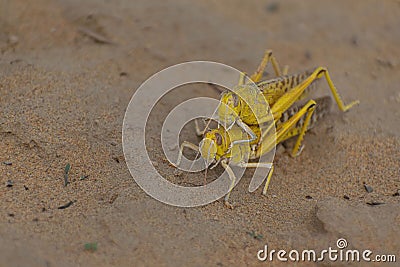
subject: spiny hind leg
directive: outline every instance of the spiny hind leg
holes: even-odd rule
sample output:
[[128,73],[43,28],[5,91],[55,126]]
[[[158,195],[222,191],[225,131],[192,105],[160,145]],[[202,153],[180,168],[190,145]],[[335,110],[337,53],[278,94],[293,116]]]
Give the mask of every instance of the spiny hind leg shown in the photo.
[[240,164],[240,167],[249,168],[260,168],[258,167],[264,168],[268,168],[270,169],[268,173],[267,177],[263,190],[262,194],[265,195],[266,195],[267,190],[270,183],[271,179],[274,169],[273,163],[268,163],[257,162],[253,163],[244,163]]
[[[295,127],[289,130],[281,140],[281,142],[283,145],[286,140],[296,136],[300,136],[303,131],[304,124],[306,124],[306,131],[312,128],[316,122],[326,115],[330,110],[332,103],[332,98],[329,96],[323,96],[325,97],[318,98],[314,100],[317,104],[316,103],[315,109],[310,116],[309,120],[305,115],[297,122]],[[281,123],[283,123],[299,111],[299,106],[295,106],[286,111],[284,115],[281,119]],[[299,146],[299,150],[296,154],[300,154],[304,146]],[[294,142],[292,146],[294,149]],[[284,147],[287,148],[287,146]]]
[[[310,124],[311,118],[315,109],[317,103],[313,100],[309,100],[300,110],[285,122],[279,125],[276,134],[276,140],[278,144],[289,138],[293,136],[299,134],[296,142],[291,153],[292,156],[294,157],[300,154],[302,149],[301,145],[305,134]],[[305,115],[305,119],[302,123],[301,120]],[[301,122],[301,126],[297,126],[299,122]],[[298,133],[297,129],[300,127],[300,131]]]
[[332,81],[328,71],[326,68],[317,68],[318,73],[316,78],[321,78],[323,74],[324,75],[327,82],[335,100],[340,110],[344,112],[348,110],[354,106],[360,103],[359,100],[352,101],[350,104],[346,105],[343,102],[335,86]]
[[298,129],[296,126],[302,118],[316,103],[314,100],[309,100],[299,111],[289,118],[284,122],[280,123],[277,127],[275,133],[271,133],[274,135],[263,135],[262,141],[258,145],[256,150],[254,154],[254,158],[258,158],[270,151],[278,144],[291,137],[297,135]]
[[266,50],[262,60],[256,71],[250,78],[251,78],[253,82],[258,82],[260,81],[262,77],[268,62],[271,62],[272,65],[276,76],[278,76],[278,77],[282,75],[281,72],[279,65],[277,61],[273,55],[272,50]]
[[291,155],[293,157],[299,156],[305,146],[303,145],[302,144],[302,143],[305,133],[307,130],[310,124],[311,118],[315,110],[316,106],[314,103],[313,105],[309,107],[305,116],[305,119],[301,128],[301,130],[296,142],[292,150]]
[[231,182],[228,193],[227,194],[224,199],[224,205],[229,208],[232,209],[233,209],[233,205],[229,203],[229,199],[231,192],[233,189],[236,181],[236,177],[234,173],[230,167],[225,161],[221,161],[221,164],[223,167],[227,172],[231,181]]
[[306,78],[302,83],[298,85],[288,92],[283,95],[276,101],[271,110],[275,119],[280,119],[283,113],[297,101],[301,98],[307,88],[317,79],[319,79],[324,75],[336,102],[338,106],[341,111],[346,111],[355,105],[360,103],[358,100],[354,101],[347,105],[344,104],[337,90],[332,81],[326,68],[319,67],[314,70],[311,75]]

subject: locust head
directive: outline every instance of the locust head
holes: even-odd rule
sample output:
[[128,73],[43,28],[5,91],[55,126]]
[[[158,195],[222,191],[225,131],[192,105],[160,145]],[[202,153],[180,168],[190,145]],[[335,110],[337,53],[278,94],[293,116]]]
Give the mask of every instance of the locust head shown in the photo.
[[211,165],[217,158],[217,161],[219,156],[218,153],[218,147],[222,145],[222,137],[220,133],[219,134],[218,129],[207,132],[199,145],[200,152],[202,157],[205,161],[207,167]]

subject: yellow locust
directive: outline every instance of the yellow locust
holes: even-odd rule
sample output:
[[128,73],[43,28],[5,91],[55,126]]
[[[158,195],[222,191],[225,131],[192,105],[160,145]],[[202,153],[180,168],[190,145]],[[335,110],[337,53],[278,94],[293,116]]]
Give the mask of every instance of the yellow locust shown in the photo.
[[[301,143],[307,130],[314,126],[315,122],[329,111],[331,101],[330,97],[325,97],[314,100],[310,99],[303,105],[299,107],[299,101],[305,98],[310,90],[312,90],[314,81],[324,77],[340,110],[345,112],[360,102],[356,100],[345,106],[335,87],[326,68],[320,67],[299,74],[287,75],[287,67],[284,71],[282,76],[280,68],[271,50],[267,50],[257,70],[250,78],[254,83],[245,83],[243,74],[238,85],[231,91],[227,90],[222,93],[218,110],[218,122],[221,127],[211,130],[206,129],[201,132],[196,121],[196,133],[203,136],[199,146],[185,141],[181,144],[177,164],[179,165],[185,147],[198,151],[205,161],[207,166],[212,168],[220,163],[227,172],[231,180],[231,185],[228,193],[225,197],[225,205],[232,208],[229,199],[230,193],[236,183],[236,178],[229,164],[244,167],[263,167],[270,168],[263,191],[265,195],[273,172],[273,166],[271,162],[248,162],[248,160],[256,159],[274,149],[275,145],[297,135],[297,139],[290,156],[298,156],[301,152],[303,147]],[[268,62],[272,63],[277,78],[261,81],[263,74]],[[257,101],[257,96],[260,92],[268,103]],[[261,130],[261,125],[269,124],[266,129]],[[258,111],[257,117],[254,112]],[[271,128],[275,125],[275,129]]]

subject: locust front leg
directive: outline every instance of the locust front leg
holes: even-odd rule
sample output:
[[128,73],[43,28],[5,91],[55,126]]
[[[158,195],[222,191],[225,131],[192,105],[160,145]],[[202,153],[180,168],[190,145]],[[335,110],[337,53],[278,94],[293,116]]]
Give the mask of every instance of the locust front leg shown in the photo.
[[236,144],[246,143],[250,143],[253,141],[257,139],[257,135],[252,131],[250,127],[239,119],[237,119],[235,123],[250,136],[250,139],[236,140],[231,143],[231,147],[232,146]]
[[178,157],[176,165],[179,166],[181,162],[183,153],[183,149],[186,147],[187,148],[189,148],[197,152],[199,152],[199,147],[196,145],[192,143],[185,141],[181,144],[179,151]]
[[[196,145],[192,143],[185,141],[181,144],[181,146],[180,147],[177,161],[176,166],[179,166],[181,162],[183,154],[184,147],[189,148],[199,153],[200,153],[199,147]],[[207,184],[206,177],[205,175],[204,180],[204,185]]]
[[203,130],[201,130],[198,122],[198,119],[196,119],[194,120],[195,124],[195,128],[196,134],[198,137],[202,137],[208,129],[208,123]]
[[274,169],[273,163],[268,163],[257,162],[253,163],[244,163],[240,164],[240,167],[249,168],[266,168],[270,169],[268,173],[267,179],[263,189],[262,195],[266,195],[267,190],[270,183],[271,179]]
[[224,205],[229,208],[232,209],[233,209],[233,204],[232,206],[229,202],[229,199],[231,192],[233,189],[236,181],[236,177],[234,173],[230,167],[226,162],[224,159],[222,162],[221,160],[221,164],[223,167],[227,172],[231,181],[231,186],[230,184],[229,190],[227,194],[224,199]]

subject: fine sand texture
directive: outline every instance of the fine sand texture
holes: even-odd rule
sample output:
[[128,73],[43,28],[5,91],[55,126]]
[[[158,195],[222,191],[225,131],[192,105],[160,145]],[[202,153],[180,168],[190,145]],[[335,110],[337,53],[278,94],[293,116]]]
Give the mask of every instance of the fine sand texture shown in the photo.
[[[269,1],[212,1],[159,1],[35,0],[0,0],[0,266],[291,266],[295,263],[260,262],[256,253],[267,245],[269,249],[300,250],[337,248],[336,241],[345,237],[350,249],[371,250],[376,254],[397,254],[397,263],[350,263],[350,266],[399,266],[400,258],[400,26],[400,2],[395,0],[335,1]],[[358,99],[360,104],[344,114],[336,107],[305,136],[303,153],[295,159],[281,146],[274,160],[275,170],[267,195],[263,196],[260,188],[251,194],[247,191],[252,172],[247,172],[230,195],[234,210],[225,207],[222,200],[197,208],[179,208],[164,204],[147,195],[134,181],[125,162],[122,146],[122,126],[125,110],[136,89],[153,74],[171,65],[191,60],[208,60],[224,63],[248,73],[255,71],[266,48],[272,49],[281,66],[288,65],[290,74],[325,65],[346,103]],[[160,146],[160,129],[167,113],[178,103],[194,96],[220,97],[216,91],[206,85],[183,90],[162,100],[151,115],[146,131],[149,155],[160,172],[179,184],[202,183],[205,175],[178,172],[167,162]],[[298,262],[296,266],[349,266],[347,262]],[[190,123],[179,139],[199,142]],[[318,82],[318,95],[330,95],[326,81]],[[67,164],[70,168],[66,187],[64,176]],[[222,170],[218,168],[210,174],[210,179]],[[271,67],[266,70],[273,77]]]

